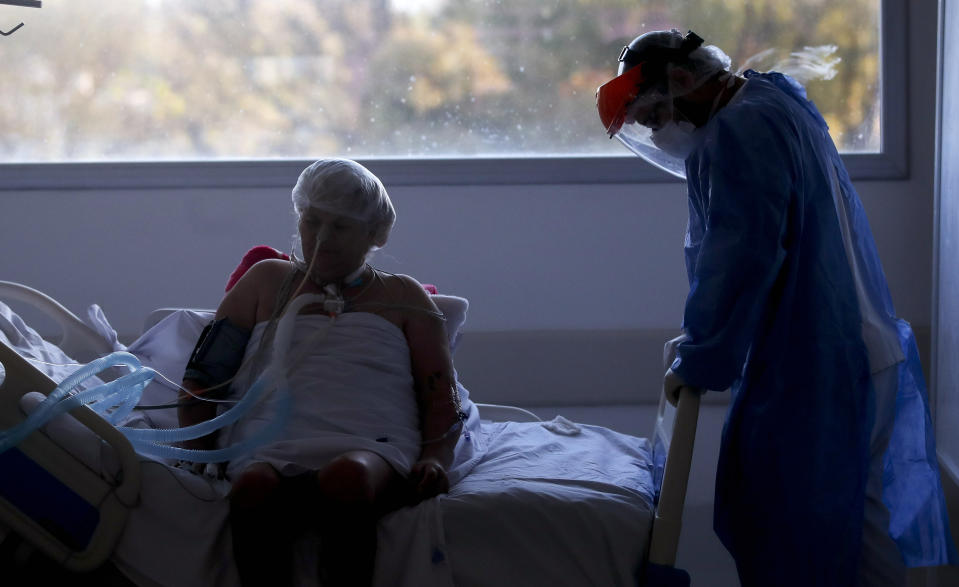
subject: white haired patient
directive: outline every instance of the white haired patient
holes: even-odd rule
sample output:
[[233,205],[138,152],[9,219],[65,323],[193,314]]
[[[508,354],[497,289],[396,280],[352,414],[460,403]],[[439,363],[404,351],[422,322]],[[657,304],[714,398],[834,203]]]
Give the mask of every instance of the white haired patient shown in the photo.
[[[280,436],[227,465],[235,558],[244,585],[292,584],[292,543],[304,530],[318,531],[322,544],[319,572],[324,585],[369,585],[372,576],[378,518],[395,509],[446,492],[460,420],[452,360],[442,315],[421,285],[412,277],[381,272],[366,263],[369,253],[385,245],[396,217],[382,183],[363,166],[345,159],[322,159],[304,169],[292,192],[298,224],[292,260],[268,259],[253,265],[224,297],[211,324],[202,334],[185,373],[178,416],[181,427],[211,419],[217,412],[216,404],[197,400],[190,395],[220,397],[227,382],[232,382],[228,394],[241,396],[269,362],[277,323],[297,297],[305,304],[295,320],[285,371],[293,403],[290,418]],[[207,449],[248,438],[275,416],[275,392],[230,429],[183,444],[186,448]]]

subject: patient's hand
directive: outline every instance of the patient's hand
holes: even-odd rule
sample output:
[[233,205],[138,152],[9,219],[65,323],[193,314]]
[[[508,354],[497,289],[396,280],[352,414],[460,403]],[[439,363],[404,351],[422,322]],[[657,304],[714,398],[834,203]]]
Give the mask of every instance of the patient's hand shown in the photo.
[[415,463],[412,467],[408,481],[414,504],[449,491],[449,481],[444,466],[435,458],[425,458]]
[[196,475],[202,475],[213,480],[225,479],[225,472],[226,468],[224,463],[209,463],[195,462],[179,459],[173,465],[174,467],[188,471]]

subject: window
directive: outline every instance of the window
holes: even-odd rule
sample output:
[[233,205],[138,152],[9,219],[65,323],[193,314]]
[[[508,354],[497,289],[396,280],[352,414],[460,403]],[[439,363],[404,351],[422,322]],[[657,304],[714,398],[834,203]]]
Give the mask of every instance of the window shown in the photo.
[[[410,158],[432,165],[425,182],[469,182],[470,170],[497,162],[494,181],[523,182],[541,172],[554,181],[618,181],[638,178],[614,160],[627,155],[621,145],[604,137],[594,106],[594,89],[615,73],[615,55],[634,35],[683,23],[729,53],[735,68],[750,63],[762,70],[804,49],[834,46],[835,78],[808,82],[809,96],[821,107],[841,151],[882,158],[889,156],[891,112],[905,101],[893,95],[879,57],[898,40],[882,35],[881,19],[905,3],[868,0],[665,1],[599,0],[231,0],[74,0],[46,3],[41,10],[0,5],[0,30],[22,20],[26,25],[0,41],[6,81],[0,90],[0,156],[23,186],[50,185],[49,163],[68,174],[97,168],[106,188],[155,174],[161,186],[172,180],[165,170],[190,171],[192,179],[218,186],[227,166],[236,172],[230,181],[272,183],[270,170],[282,169],[282,185],[288,183],[287,162],[328,154],[378,161],[378,173],[409,166]],[[874,166],[877,173],[889,172],[886,164]],[[586,167],[566,164],[570,157]],[[126,162],[104,168],[102,162]]]

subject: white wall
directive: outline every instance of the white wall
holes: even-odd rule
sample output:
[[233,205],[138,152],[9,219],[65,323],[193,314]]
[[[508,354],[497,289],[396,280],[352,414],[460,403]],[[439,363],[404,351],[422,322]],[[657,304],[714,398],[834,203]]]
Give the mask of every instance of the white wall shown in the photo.
[[[387,270],[405,272],[438,286],[443,291],[471,298],[470,330],[637,328],[677,324],[685,287],[681,252],[686,210],[681,184],[663,186],[399,187],[390,190],[399,218],[390,242],[374,259],[374,264]],[[99,302],[120,332],[135,335],[146,312],[157,305],[184,304],[216,305],[229,274],[247,247],[262,243],[288,249],[293,228],[288,189],[267,190],[228,190],[120,192],[66,191],[0,195],[3,201],[0,235],[6,251],[0,264],[2,277],[34,286],[73,306]]]

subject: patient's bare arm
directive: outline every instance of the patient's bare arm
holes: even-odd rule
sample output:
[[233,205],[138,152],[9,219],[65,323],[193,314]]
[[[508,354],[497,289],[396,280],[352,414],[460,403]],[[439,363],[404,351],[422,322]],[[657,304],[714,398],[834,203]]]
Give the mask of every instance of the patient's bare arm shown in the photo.
[[[216,415],[216,404],[194,399],[195,395],[202,395],[205,387],[190,379],[184,379],[180,386],[190,391],[194,395],[182,391],[178,395],[178,405],[177,414],[180,427],[195,425],[211,419]],[[182,441],[181,446],[188,449],[207,450],[215,448],[216,433],[213,433],[200,438]]]
[[436,383],[432,388],[428,383],[425,389],[418,390],[420,405],[421,435],[424,443],[418,460],[410,470],[410,487],[414,501],[419,501],[449,491],[449,483],[447,471],[452,465],[455,446],[460,435],[453,403],[450,399],[450,385],[442,382],[449,379],[444,375],[435,379]]
[[[257,307],[262,286],[264,267],[253,266],[235,285],[222,300],[213,322],[228,319],[227,325],[220,325],[221,329],[230,331],[234,339],[230,347],[232,355],[242,358],[249,332],[255,322]],[[218,381],[203,381],[189,377],[191,373],[201,377],[207,377],[202,372],[192,371],[188,368],[181,385],[182,389],[178,395],[178,420],[181,427],[191,426],[211,419],[216,416],[217,404],[200,398],[221,396],[229,384]],[[216,433],[182,442],[182,447],[190,449],[205,450],[215,448]],[[207,336],[227,337],[216,333],[209,327],[200,338]],[[232,365],[226,375],[218,378],[227,378],[236,373]],[[213,362],[223,371],[222,365],[232,362],[216,360]]]
[[420,410],[421,430],[423,445],[420,456],[421,461],[428,460],[437,462],[445,469],[452,465],[454,449],[460,435],[458,414],[456,408],[456,387],[451,370],[441,370],[427,376],[425,383],[418,388],[418,401]]
[[419,409],[421,436],[424,443],[418,460],[411,470],[410,479],[414,496],[417,500],[426,499],[449,490],[449,485],[446,470],[452,465],[455,445],[459,437],[456,388],[451,356],[448,344],[444,323],[437,315],[438,311],[426,293],[419,287],[419,293],[413,301],[428,311],[413,313],[405,325],[404,330],[410,349],[415,387]]

